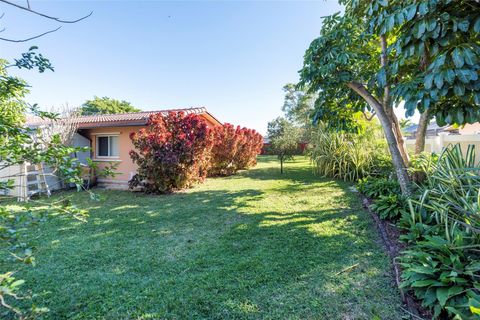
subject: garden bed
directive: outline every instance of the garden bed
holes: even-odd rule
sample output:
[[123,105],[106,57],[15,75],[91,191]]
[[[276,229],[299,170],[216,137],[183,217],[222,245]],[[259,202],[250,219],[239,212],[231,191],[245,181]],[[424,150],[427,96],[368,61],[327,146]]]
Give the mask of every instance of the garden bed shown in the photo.
[[384,246],[392,263],[392,271],[396,284],[399,288],[404,306],[407,312],[416,319],[428,319],[432,317],[431,313],[421,307],[421,302],[412,295],[411,292],[400,288],[401,278],[401,267],[397,261],[402,251],[408,247],[404,243],[400,241],[400,237],[401,233],[398,227],[394,224],[388,221],[380,219],[376,213],[372,212],[369,208],[374,201],[360,194],[362,200],[363,206],[370,214],[375,223],[377,230],[381,237]]

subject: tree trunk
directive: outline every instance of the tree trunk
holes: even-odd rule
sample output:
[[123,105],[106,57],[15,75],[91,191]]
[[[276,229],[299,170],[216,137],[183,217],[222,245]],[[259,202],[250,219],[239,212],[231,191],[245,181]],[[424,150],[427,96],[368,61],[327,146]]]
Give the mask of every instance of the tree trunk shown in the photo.
[[282,175],[283,173],[283,158],[280,158],[281,172]]
[[[390,121],[397,143],[397,145],[404,163],[404,167],[408,167],[409,162],[409,158],[399,123],[392,106],[390,92],[390,87],[387,82],[384,86],[383,104],[383,108],[386,114]],[[381,53],[380,57],[381,67],[386,68],[388,64],[387,47],[387,40],[385,35],[380,36]]]
[[[416,134],[415,149],[415,155],[417,155],[424,151],[425,147],[425,141],[427,129],[430,119],[430,112],[428,108],[421,114]],[[414,182],[419,183],[426,179],[426,173],[421,171],[413,172],[412,179]]]
[[351,82],[346,85],[353,90],[363,98],[375,111],[384,131],[385,135],[392,158],[392,160],[395,170],[403,195],[408,196],[411,194],[409,182],[410,180],[406,170],[406,165],[402,157],[399,146],[399,143],[396,137],[392,123],[390,118],[385,111],[382,104],[377,99],[371,95],[361,83]]
[[418,127],[416,132],[415,151],[414,149],[415,155],[417,155],[424,151],[425,147],[426,132],[427,132],[428,125],[430,121],[430,113],[431,113],[429,109],[426,109],[421,115],[419,121]]
[[397,118],[393,112],[393,109],[390,118],[392,125],[398,144],[401,155],[405,165],[407,168],[410,161],[408,153],[401,129],[400,125]]

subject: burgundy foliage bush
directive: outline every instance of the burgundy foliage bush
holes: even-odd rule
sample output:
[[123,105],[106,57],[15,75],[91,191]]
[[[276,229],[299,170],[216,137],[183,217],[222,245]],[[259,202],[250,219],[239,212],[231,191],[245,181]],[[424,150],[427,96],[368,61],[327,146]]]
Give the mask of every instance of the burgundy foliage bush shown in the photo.
[[189,187],[193,184],[204,180],[210,165],[211,150],[213,145],[213,132],[201,116],[194,114],[186,114],[182,112],[171,112],[167,115],[157,114],[150,116],[146,129],[142,129],[137,133],[132,133],[130,137],[136,149],[130,151],[131,158],[138,166],[138,172],[129,182],[130,189],[142,185],[146,192],[157,193],[165,193]]
[[263,140],[262,136],[254,130],[245,128],[235,127],[231,124],[226,123],[222,126],[217,126],[214,130],[215,141],[212,151],[212,161],[211,168],[209,172],[210,175],[230,175],[241,169],[248,169],[256,164],[256,157],[261,151]]
[[236,173],[236,168],[234,162],[234,158],[237,152],[237,150],[240,144],[241,136],[232,124],[226,123],[221,126],[214,127],[214,145],[212,149],[211,168],[210,166],[209,175],[213,176],[224,175],[230,175]]
[[250,168],[256,165],[256,158],[258,154],[260,154],[263,144],[263,137],[259,133],[252,129],[244,128],[240,129],[238,126],[237,129],[241,132],[240,134],[242,138],[234,158],[234,163],[237,170],[246,169]]
[[237,127],[227,123],[210,129],[206,122],[201,116],[193,114],[186,115],[182,112],[171,112],[166,116],[159,114],[150,116],[146,129],[142,129],[137,133],[132,133],[130,137],[135,148],[130,153],[131,158],[138,166],[138,172],[129,182],[130,189],[141,185],[147,193],[165,193],[186,188],[197,182],[203,181],[207,175],[230,175],[241,169],[248,169],[256,164],[256,157],[260,153],[263,143],[263,137],[254,130]]

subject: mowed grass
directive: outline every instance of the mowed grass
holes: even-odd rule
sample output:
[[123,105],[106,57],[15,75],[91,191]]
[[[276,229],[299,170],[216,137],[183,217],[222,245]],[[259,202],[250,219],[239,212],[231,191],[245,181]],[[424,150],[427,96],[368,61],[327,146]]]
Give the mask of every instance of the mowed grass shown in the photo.
[[[260,157],[258,167],[231,177],[208,179],[206,183],[182,193],[156,196],[131,193],[127,191],[98,191],[103,201],[91,202],[86,194],[74,194],[74,201],[91,210],[87,223],[56,215],[23,235],[35,249],[37,267],[23,267],[15,276],[27,280],[25,287],[35,293],[33,303],[51,309],[44,318],[53,319],[400,319],[402,315],[399,295],[393,284],[389,261],[379,242],[379,238],[368,214],[362,208],[358,197],[349,190],[349,184],[321,179],[313,175],[307,160],[300,158],[286,164],[286,174],[280,175],[278,163],[271,157]],[[1,269],[6,270],[19,267],[2,262]]]

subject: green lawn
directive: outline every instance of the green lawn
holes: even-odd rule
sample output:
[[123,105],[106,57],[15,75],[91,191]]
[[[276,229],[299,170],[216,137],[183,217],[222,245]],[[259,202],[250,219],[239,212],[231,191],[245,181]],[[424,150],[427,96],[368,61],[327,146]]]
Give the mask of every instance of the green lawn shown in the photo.
[[[26,237],[35,248],[37,267],[24,267],[16,276],[27,280],[26,287],[36,293],[34,304],[50,308],[47,319],[203,319],[401,319],[399,295],[393,284],[389,261],[379,242],[379,238],[368,214],[362,208],[358,197],[348,190],[350,184],[321,179],[312,175],[308,162],[302,158],[287,163],[285,175],[279,175],[278,163],[273,158],[261,157],[257,167],[232,177],[210,179],[204,184],[184,193],[158,196],[136,194],[120,191],[97,191],[104,199],[100,202],[89,201],[86,194],[75,194],[76,201],[91,209],[87,223],[59,216],[41,224]],[[339,272],[355,264],[359,265],[346,272]],[[1,272],[12,267],[0,264]]]

